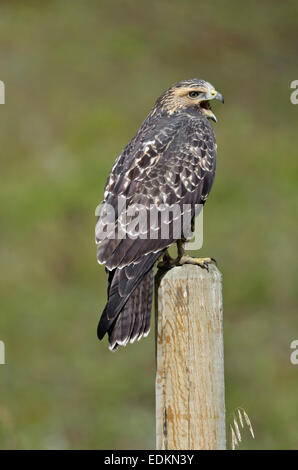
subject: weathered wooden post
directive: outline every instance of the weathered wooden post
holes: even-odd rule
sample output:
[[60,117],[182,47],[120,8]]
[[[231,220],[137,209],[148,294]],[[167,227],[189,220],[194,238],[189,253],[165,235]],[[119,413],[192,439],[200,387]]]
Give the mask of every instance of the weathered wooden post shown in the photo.
[[226,449],[225,423],[224,374],[223,343],[222,295],[222,284],[220,271],[213,265],[209,265],[209,271],[194,265],[187,264],[170,270],[162,276],[158,273],[156,277],[156,404],[156,446],[158,450],[165,449],[193,450],[198,449]]

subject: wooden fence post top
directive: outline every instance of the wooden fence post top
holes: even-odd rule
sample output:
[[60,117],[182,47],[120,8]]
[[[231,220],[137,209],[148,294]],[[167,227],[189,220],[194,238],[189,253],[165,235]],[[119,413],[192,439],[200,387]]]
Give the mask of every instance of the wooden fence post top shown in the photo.
[[212,279],[222,281],[222,274],[214,263],[209,265],[209,270],[203,269],[199,266],[194,265],[190,264],[185,264],[183,265],[174,267],[166,272],[161,278],[161,284],[164,279],[187,279],[193,277],[197,279]]

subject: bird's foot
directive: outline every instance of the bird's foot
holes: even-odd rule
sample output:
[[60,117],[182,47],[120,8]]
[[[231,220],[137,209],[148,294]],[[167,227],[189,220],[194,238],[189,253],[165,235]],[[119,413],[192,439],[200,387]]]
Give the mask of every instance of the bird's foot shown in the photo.
[[197,258],[186,255],[183,255],[179,260],[179,265],[190,264],[197,265],[205,269],[209,270],[209,265],[210,263],[214,263],[217,264],[215,259],[210,257],[202,258]]

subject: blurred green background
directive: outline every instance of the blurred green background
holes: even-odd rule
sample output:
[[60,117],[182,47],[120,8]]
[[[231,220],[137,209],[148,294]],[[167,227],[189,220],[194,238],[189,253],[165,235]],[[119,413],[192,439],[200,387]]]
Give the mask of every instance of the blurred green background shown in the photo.
[[215,256],[223,275],[227,425],[238,405],[245,408],[253,424],[256,440],[245,435],[240,448],[294,449],[298,447],[298,367],[290,364],[290,342],[298,337],[297,294],[297,230],[298,190],[297,127],[298,109],[290,101],[290,82],[298,78],[298,1],[259,1],[131,1],[1,1],[0,8],[0,79],[6,83],[6,104],[0,106],[1,176],[0,194],[1,248],[1,296],[0,339],[5,342],[7,365],[0,367],[0,448],[119,449],[154,448],[155,437],[154,394],[154,337],[153,330],[147,339],[112,354],[108,350],[106,341],[99,343],[96,337],[97,322],[106,300],[106,275],[97,263],[94,243],[95,207],[101,200],[106,179],[115,158],[133,135],[162,91],[177,80],[199,77],[210,81],[225,96],[226,106],[216,105],[217,123],[218,162],[216,182],[204,212],[204,246],[200,254]]

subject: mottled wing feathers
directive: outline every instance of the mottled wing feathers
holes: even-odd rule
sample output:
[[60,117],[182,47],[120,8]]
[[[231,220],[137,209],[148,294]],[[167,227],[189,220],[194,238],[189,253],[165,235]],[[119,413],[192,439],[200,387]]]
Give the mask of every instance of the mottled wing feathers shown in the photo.
[[[187,203],[193,205],[203,203],[211,189],[214,175],[216,150],[212,125],[207,122],[189,119],[186,125],[182,126],[181,117],[160,130],[154,135],[150,134],[151,140],[142,140],[134,157],[128,164],[121,163],[118,175],[116,166],[114,170],[115,176],[113,182],[109,181],[107,187],[106,201],[114,206],[118,202],[117,198],[122,195],[126,202],[126,210],[122,211],[116,223],[116,231],[121,230],[126,231],[136,213],[133,209],[140,205],[147,210],[147,223],[143,232],[143,238],[107,239],[97,239],[98,245],[98,261],[107,265],[108,269],[122,267],[136,260],[143,255],[166,248],[175,240],[181,238],[181,232],[175,237],[173,231],[174,216],[169,218],[169,236],[166,240],[161,237],[161,223],[156,229],[156,239],[152,239],[152,226],[149,216],[150,208],[154,206],[159,209],[161,221],[163,210],[176,203],[181,207]],[[102,229],[102,221],[99,217],[96,232],[100,233]]]

